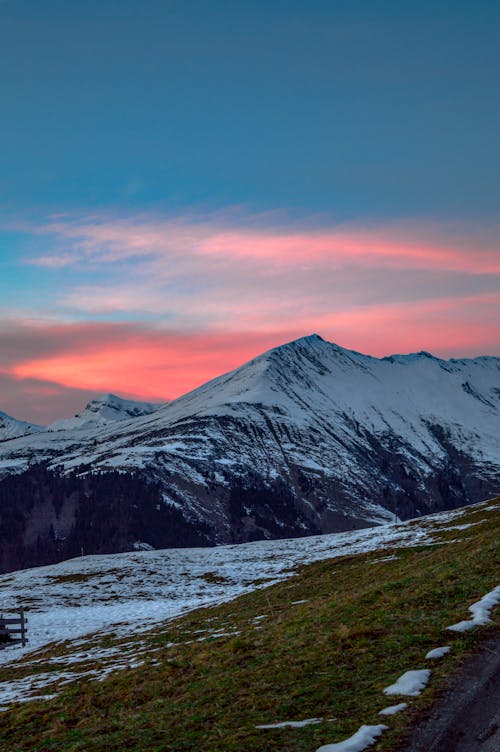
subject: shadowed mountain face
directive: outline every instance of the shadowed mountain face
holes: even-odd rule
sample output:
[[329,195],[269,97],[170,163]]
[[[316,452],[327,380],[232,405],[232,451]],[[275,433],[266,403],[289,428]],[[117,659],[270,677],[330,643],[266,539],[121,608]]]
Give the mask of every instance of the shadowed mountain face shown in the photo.
[[[0,470],[5,476],[24,471],[31,465],[42,462],[64,475],[79,467],[79,473],[126,473],[147,487],[156,487],[158,506],[177,511],[191,531],[199,531],[201,542],[238,542],[267,537],[284,537],[350,529],[383,523],[395,516],[406,518],[477,501],[498,492],[500,481],[500,359],[487,357],[444,361],[425,353],[377,359],[340,348],[313,335],[275,349],[184,396],[145,415],[93,427],[40,432],[0,443]],[[107,507],[109,494],[100,491],[92,496],[103,514],[113,516],[113,509]],[[158,548],[159,541],[151,536],[143,528],[140,539]],[[133,535],[127,535],[121,546],[133,545]],[[186,544],[180,533],[176,544]]]

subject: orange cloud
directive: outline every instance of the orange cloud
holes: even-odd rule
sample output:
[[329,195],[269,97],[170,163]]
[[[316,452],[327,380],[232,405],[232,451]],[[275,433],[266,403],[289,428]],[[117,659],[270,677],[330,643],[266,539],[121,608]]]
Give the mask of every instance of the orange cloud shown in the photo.
[[105,345],[87,343],[84,351],[67,348],[65,352],[45,358],[38,358],[13,364],[8,371],[18,379],[35,379],[59,384],[66,387],[103,392],[113,391],[143,399],[169,399],[186,392],[214,377],[241,364],[264,350],[282,343],[284,338],[289,339],[299,336],[299,332],[225,334],[205,333],[180,335],[173,333],[142,329],[140,336],[132,324],[129,336],[124,325],[118,330],[116,342],[106,341]]

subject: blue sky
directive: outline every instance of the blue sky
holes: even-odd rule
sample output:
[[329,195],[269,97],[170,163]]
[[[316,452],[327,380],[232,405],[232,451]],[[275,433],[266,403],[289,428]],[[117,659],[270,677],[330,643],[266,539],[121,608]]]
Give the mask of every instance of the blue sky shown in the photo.
[[[500,351],[494,324],[499,289],[500,61],[500,4],[492,2],[319,1],[215,2],[164,0],[5,0],[0,3],[0,375],[3,387],[0,409],[37,417],[40,388],[47,396],[45,417],[58,417],[89,394],[112,390],[138,397],[171,397],[270,345],[314,331],[341,344],[376,354],[413,349],[431,349],[447,357]],[[154,372],[104,368],[105,352],[140,351],[142,342]],[[68,326],[86,359],[87,369],[74,357]],[[215,355],[202,363],[194,353],[202,341]],[[12,355],[12,332],[21,344]]]
[[499,163],[498,138],[499,105],[498,90],[500,5],[492,2],[293,2],[222,2],[101,0],[97,1],[9,0],[0,6],[1,88],[2,92],[0,196],[10,207],[84,207],[106,204],[180,206],[205,204],[214,207],[245,203],[259,210],[285,206],[300,212],[326,212],[336,220],[364,216],[462,216],[491,218],[497,211]]

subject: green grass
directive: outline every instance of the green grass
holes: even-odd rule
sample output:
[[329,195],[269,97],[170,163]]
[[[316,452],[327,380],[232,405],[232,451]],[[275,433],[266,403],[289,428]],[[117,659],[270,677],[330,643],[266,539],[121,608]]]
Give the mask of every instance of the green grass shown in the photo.
[[[324,561],[300,568],[296,576],[272,587],[264,588],[217,607],[200,609],[139,637],[153,651],[140,668],[116,672],[102,683],[84,680],[64,688],[54,701],[21,703],[0,716],[0,749],[8,751],[66,752],[106,750],[236,752],[314,752],[320,745],[340,740],[354,733],[362,723],[385,723],[390,727],[375,747],[382,752],[397,750],[417,717],[443,689],[446,678],[498,626],[498,622],[463,634],[444,631],[445,626],[469,617],[468,606],[497,585],[499,512],[476,507],[459,519],[458,524],[488,520],[467,529],[441,532],[442,545],[427,545],[412,549],[386,550]],[[407,669],[426,667],[433,669],[430,685],[419,698],[410,698],[408,711],[384,720],[377,711],[401,699],[385,697],[381,691]],[[299,729],[257,730],[255,725],[315,717],[337,720]],[[450,654],[438,662],[424,662],[424,655],[429,649],[446,644],[454,646]],[[32,674],[34,669],[20,665],[14,672],[1,671],[0,680]],[[45,650],[45,659],[64,655],[64,646]],[[224,637],[210,638],[207,629],[220,629],[234,634]],[[371,562],[396,553],[397,560]],[[42,673],[50,666],[42,660],[37,669]],[[117,643],[111,635],[103,644]]]

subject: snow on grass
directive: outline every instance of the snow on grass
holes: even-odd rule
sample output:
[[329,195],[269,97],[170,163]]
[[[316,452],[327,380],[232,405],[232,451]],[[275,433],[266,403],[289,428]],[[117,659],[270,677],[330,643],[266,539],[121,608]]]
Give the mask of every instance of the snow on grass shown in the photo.
[[483,523],[487,520],[483,519],[478,521],[460,525],[457,525],[451,526],[447,529],[452,530],[457,530],[461,531],[475,526]]
[[498,586],[484,596],[480,600],[469,607],[469,611],[473,614],[472,619],[462,621],[447,627],[448,630],[459,632],[464,632],[469,630],[476,626],[481,626],[490,622],[490,613],[493,607],[500,602],[500,586]]
[[336,743],[324,745],[317,749],[316,752],[361,752],[375,743],[377,739],[388,727],[384,725],[381,724],[377,725],[362,725],[355,734],[346,740]]
[[389,706],[380,711],[379,710],[379,715],[388,716],[396,714],[404,710],[408,707],[407,703],[403,702],[396,705]]
[[439,647],[431,650],[426,654],[425,659],[439,659],[446,655],[451,650],[451,646],[442,646],[444,647]]
[[[384,548],[408,547],[433,542],[432,532],[428,520],[425,530],[414,524],[394,524],[343,533],[275,541],[262,541],[214,548],[172,549],[79,557],[57,564],[15,572],[0,576],[0,611],[22,605],[28,610],[28,644],[25,648],[12,646],[0,651],[0,664],[13,661],[52,642],[77,639],[95,633],[126,636],[198,608],[228,601],[239,595],[293,576],[295,567],[320,560],[378,550]],[[435,530],[455,516],[454,512],[435,515]],[[216,581],[208,582],[205,578],[207,570],[217,575]]]
[[[0,663],[15,669],[19,660],[27,661],[35,673],[38,659],[47,664],[47,658],[35,655],[49,644],[67,641],[64,653],[55,661],[70,672],[64,680],[73,681],[85,675],[96,679],[129,666],[131,660],[139,660],[153,652],[138,636],[156,624],[163,623],[196,609],[226,602],[240,595],[278,582],[293,576],[297,566],[341,556],[442,542],[435,538],[453,521],[471,510],[466,508],[434,515],[420,520],[343,533],[275,541],[264,541],[213,548],[173,549],[80,557],[54,565],[0,575],[0,612],[22,605],[28,610],[28,646],[15,645],[0,650]],[[55,683],[63,677],[58,669],[43,681],[38,674],[34,683],[12,681],[11,694],[7,686],[0,687],[0,704],[42,693],[45,686],[53,693]],[[102,640],[110,636],[117,644],[103,650]],[[211,637],[233,634],[230,629],[221,630],[221,624]],[[267,616],[261,614],[253,620],[256,625]],[[122,641],[132,636],[135,640],[129,645]],[[85,674],[92,664],[95,670]],[[208,580],[207,571],[215,575]]]
[[429,680],[431,673],[430,669],[422,669],[420,670],[411,670],[406,672],[393,684],[383,690],[385,695],[396,695],[415,696],[419,695],[426,686]]
[[[324,719],[322,718],[312,718],[308,719],[305,719],[301,721],[289,721],[267,724],[260,725],[256,725],[255,728],[260,729],[270,729],[290,727],[293,728],[300,728],[308,725],[312,725],[322,723]],[[330,722],[336,719],[328,719]]]
[[57,673],[42,673],[35,676],[30,676],[9,682],[0,682],[0,712],[8,709],[9,705],[14,702],[23,702],[40,698],[41,694],[48,694],[39,691],[52,687],[50,685],[61,684],[80,678],[83,674],[78,675],[70,673],[55,672]]
[[375,559],[369,562],[371,564],[388,561],[396,560],[399,558],[395,555],[391,555],[391,556],[384,557]]

